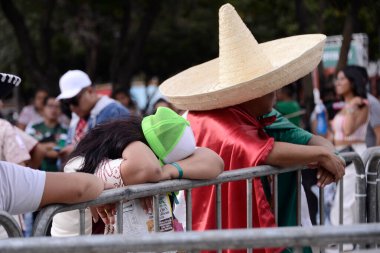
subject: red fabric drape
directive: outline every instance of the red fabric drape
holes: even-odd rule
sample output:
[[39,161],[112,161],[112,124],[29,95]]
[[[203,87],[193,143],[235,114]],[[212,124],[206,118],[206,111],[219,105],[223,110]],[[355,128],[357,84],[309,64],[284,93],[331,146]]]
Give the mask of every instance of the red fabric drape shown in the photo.
[[[269,137],[263,130],[264,125],[272,123],[275,118],[266,119],[261,121],[255,119],[238,106],[204,112],[189,112],[187,119],[189,120],[195,135],[197,146],[207,147],[213,150],[223,158],[225,165],[225,171],[255,166],[263,164],[274,145],[274,139]],[[246,228],[247,224],[246,217],[246,181],[238,181],[226,183],[222,185],[222,225],[223,229],[236,228]],[[216,229],[216,210],[215,195],[216,187],[211,186],[192,189],[193,216],[193,230],[201,230]],[[253,179],[253,227],[275,227],[275,219],[265,195],[260,178]],[[261,249],[254,252],[267,253],[278,252],[282,249]],[[231,250],[228,252],[246,252],[245,250],[239,251]]]

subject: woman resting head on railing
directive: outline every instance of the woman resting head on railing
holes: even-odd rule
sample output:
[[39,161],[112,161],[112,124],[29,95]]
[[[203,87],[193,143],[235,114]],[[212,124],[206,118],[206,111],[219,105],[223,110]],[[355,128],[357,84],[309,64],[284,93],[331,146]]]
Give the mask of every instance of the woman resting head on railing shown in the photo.
[[[139,118],[133,116],[128,119],[114,121],[96,126],[81,140],[72,154],[66,167],[74,166],[81,169],[77,171],[95,174],[106,182],[118,187],[137,184],[158,182],[163,180],[183,178],[194,179],[213,179],[223,171],[224,165],[223,160],[214,152],[207,148],[195,148],[195,140],[188,122],[170,109],[161,107],[154,115],[146,117],[143,121]],[[133,230],[138,230],[139,234],[153,229],[151,220],[153,216],[151,211],[145,212],[142,204],[148,202],[147,210],[151,209],[150,201],[131,200],[124,204],[124,214],[128,208],[128,215],[135,215],[134,219],[129,216],[124,218],[124,233],[132,233],[131,224],[126,224],[130,219],[140,220]],[[97,208],[99,215],[106,224],[114,223],[115,210],[113,205],[104,205]],[[160,196],[160,207],[165,208],[171,212],[165,216],[170,222],[163,224],[164,232],[173,230],[173,220],[168,195]],[[52,231],[52,236],[62,236],[62,234],[77,234],[78,230],[70,232],[57,233],[56,225],[67,221],[54,219]],[[105,233],[112,233],[113,226],[107,227]],[[140,230],[138,226],[144,227]]]

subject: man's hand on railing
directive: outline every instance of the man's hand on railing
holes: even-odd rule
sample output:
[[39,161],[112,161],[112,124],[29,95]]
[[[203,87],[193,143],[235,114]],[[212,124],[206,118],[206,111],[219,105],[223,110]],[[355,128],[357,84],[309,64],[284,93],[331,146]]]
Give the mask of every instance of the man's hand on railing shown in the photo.
[[323,169],[327,171],[333,175],[335,180],[333,181],[337,182],[341,179],[342,179],[345,174],[345,162],[337,155],[331,152],[327,156],[323,156],[320,160],[318,164],[319,168]]
[[322,168],[318,168],[317,171],[317,185],[322,188],[329,184],[334,182],[336,181],[334,175],[332,174],[328,171]]

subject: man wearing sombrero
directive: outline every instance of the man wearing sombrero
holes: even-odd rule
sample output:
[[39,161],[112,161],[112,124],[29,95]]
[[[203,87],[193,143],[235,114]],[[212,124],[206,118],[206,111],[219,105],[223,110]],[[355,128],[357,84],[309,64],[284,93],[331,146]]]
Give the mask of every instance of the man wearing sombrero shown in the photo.
[[[197,145],[211,148],[223,158],[226,171],[266,164],[282,167],[313,164],[318,168],[320,187],[339,179],[344,175],[344,162],[334,153],[331,144],[291,125],[282,118],[278,119],[276,124],[272,124],[279,115],[272,111],[274,100],[274,91],[304,76],[313,70],[320,62],[326,35],[301,35],[258,44],[235,10],[229,3],[219,9],[219,58],[209,61],[186,70],[165,81],[160,87],[162,94],[179,109],[190,110],[187,116],[195,135]],[[222,185],[222,228],[246,228],[246,182],[240,181]],[[193,230],[216,229],[214,186],[192,189],[193,220]],[[279,225],[295,225],[295,173],[279,177]],[[269,202],[265,194],[264,187],[268,186],[266,181],[256,177],[253,181],[253,227],[269,227],[276,226]],[[266,249],[261,252],[275,252],[282,249]],[[317,147],[310,144],[323,144]],[[269,116],[263,117],[270,112]]]

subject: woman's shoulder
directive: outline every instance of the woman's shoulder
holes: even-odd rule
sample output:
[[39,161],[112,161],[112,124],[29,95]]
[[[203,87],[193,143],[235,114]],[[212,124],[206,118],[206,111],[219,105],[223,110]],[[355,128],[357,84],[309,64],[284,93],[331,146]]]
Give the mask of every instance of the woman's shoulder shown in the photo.
[[76,157],[71,158],[66,164],[64,167],[64,172],[68,173],[72,172],[76,172],[80,170],[84,164],[84,157],[80,156],[76,156]]

